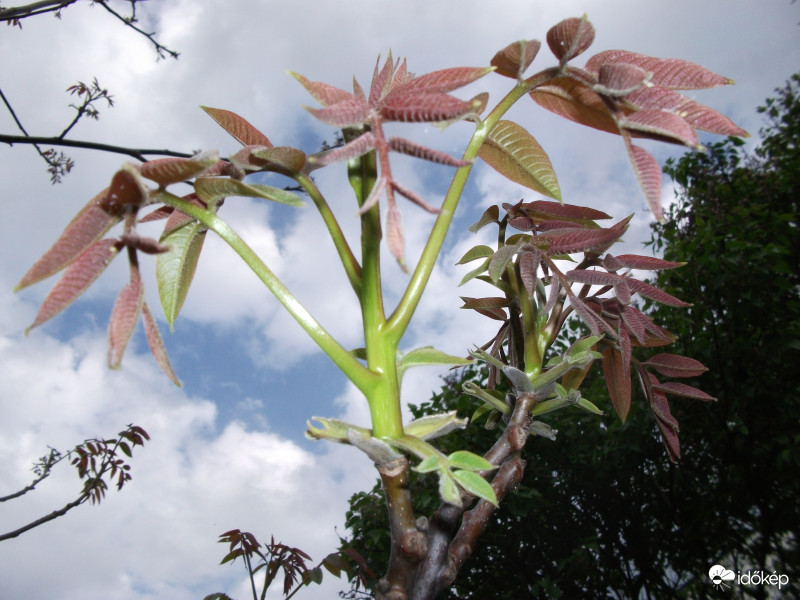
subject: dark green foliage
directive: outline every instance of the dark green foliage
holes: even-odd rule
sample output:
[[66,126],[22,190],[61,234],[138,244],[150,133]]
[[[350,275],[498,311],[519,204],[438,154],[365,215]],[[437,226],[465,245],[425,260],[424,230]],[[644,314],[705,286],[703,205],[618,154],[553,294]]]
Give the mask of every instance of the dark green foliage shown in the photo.
[[[652,243],[669,260],[689,262],[685,267],[660,273],[654,285],[694,305],[688,309],[653,307],[649,315],[679,338],[668,350],[698,359],[711,369],[696,381],[687,380],[720,400],[715,403],[676,398],[670,406],[681,427],[683,462],[673,466],[664,455],[655,424],[644,403],[635,400],[625,425],[615,418],[603,382],[594,370],[582,387],[585,396],[608,413],[600,418],[575,409],[554,413],[547,421],[560,431],[556,443],[538,437],[524,449],[528,464],[522,485],[503,502],[452,589],[443,598],[517,599],[522,598],[719,598],[709,580],[708,569],[717,563],[735,571],[759,570],[787,574],[791,583],[776,596],[774,587],[737,585],[726,596],[752,598],[800,598],[800,417],[800,226],[800,75],[796,75],[760,110],[769,118],[759,147],[750,157],[735,138],[710,146],[706,154],[690,154],[666,167],[680,189],[664,223],[655,226]],[[354,547],[362,550],[369,564],[384,564],[389,543],[382,499],[377,487],[371,493],[354,495],[347,517]],[[459,393],[461,378],[453,376],[433,399],[414,409],[415,416],[457,408],[462,416],[471,416],[477,402]],[[464,447],[487,447],[496,436],[478,424],[441,442],[445,453]],[[428,514],[436,503],[435,480],[415,479],[412,485],[429,493],[414,492],[420,514]],[[479,381],[486,376],[468,369],[462,377]]]

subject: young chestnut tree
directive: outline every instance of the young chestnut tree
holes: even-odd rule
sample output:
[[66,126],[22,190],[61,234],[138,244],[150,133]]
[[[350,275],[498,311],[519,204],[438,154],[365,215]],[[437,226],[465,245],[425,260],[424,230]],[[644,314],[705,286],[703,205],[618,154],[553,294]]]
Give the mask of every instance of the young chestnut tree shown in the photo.
[[[568,407],[601,413],[579,390],[584,375],[594,360],[601,360],[615,412],[624,420],[630,407],[632,371],[640,382],[671,459],[679,459],[678,424],[670,413],[667,394],[709,400],[701,390],[665,378],[693,377],[706,370],[697,360],[664,352],[639,362],[632,349],[665,346],[674,339],[636,307],[635,296],[679,307],[682,301],[633,277],[633,270],[671,269],[682,264],[643,256],[610,254],[609,250],[625,231],[630,217],[602,227],[609,214],[562,202],[559,184],[547,155],[528,130],[503,117],[514,104],[531,100],[545,109],[580,124],[620,135],[653,213],[660,218],[660,166],[634,139],[648,138],[700,149],[697,129],[725,135],[747,135],[727,118],[678,92],[732,83],[694,63],[615,50],[596,53],[580,69],[570,63],[593,43],[594,29],[585,17],[563,20],[548,31],[546,40],[557,64],[526,76],[541,46],[537,40],[515,41],[495,54],[488,67],[456,67],[415,77],[401,60],[378,61],[368,89],[354,81],[352,92],[292,74],[321,106],[308,109],[312,116],[342,131],[344,145],[312,154],[273,142],[239,115],[216,107],[203,109],[244,146],[226,160],[215,152],[124,165],[69,224],[62,235],[20,281],[17,290],[64,271],[30,327],[49,321],[82,294],[120,252],[127,256],[131,278],[120,292],[110,317],[108,363],[116,369],[140,317],[154,358],[170,379],[177,383],[155,321],[144,300],[140,254],[154,254],[160,300],[169,327],[173,327],[188,292],[209,229],[231,247],[307,333],[364,395],[371,415],[371,429],[317,416],[308,425],[307,436],[355,446],[374,461],[385,491],[392,538],[390,561],[375,590],[378,599],[430,599],[452,583],[492,513],[520,481],[525,465],[520,453],[530,436],[557,437],[544,415]],[[226,197],[249,196],[297,207],[303,203],[295,188],[312,200],[328,230],[362,315],[364,347],[346,349],[314,318],[220,214]],[[499,322],[498,334],[464,360],[427,346],[402,354],[398,349],[430,277],[474,162],[478,157],[512,181],[549,198],[507,203],[488,209],[472,228],[497,227],[497,246],[476,245],[459,262],[478,263],[462,280],[480,279],[493,288],[492,296],[464,299],[464,307]],[[443,454],[431,441],[468,425],[451,412],[402,423],[400,385],[404,371],[417,365],[466,364],[476,360],[490,365],[487,389],[466,383],[463,391],[483,402],[474,419],[485,415],[490,425],[502,422],[501,432],[492,447]],[[355,251],[311,173],[345,162],[361,221],[360,253]],[[469,121],[475,126],[460,158],[400,138],[387,136],[386,123],[447,123]],[[393,176],[392,151],[439,164],[452,181],[439,203],[424,199]],[[437,216],[417,265],[406,265],[399,197]],[[410,469],[436,475],[442,504],[431,516],[414,515],[407,481]],[[396,306],[385,305],[380,258],[384,236],[388,250],[410,277]],[[510,91],[491,109],[487,93],[465,100],[450,93],[491,73],[511,79]],[[553,346],[567,319],[574,314],[586,324],[590,333],[559,354]],[[291,190],[248,182],[248,174],[273,171],[293,180]],[[167,221],[159,240],[140,236],[137,224],[161,218]],[[169,186],[191,180],[194,192],[180,197]],[[121,223],[122,233],[106,234]]]

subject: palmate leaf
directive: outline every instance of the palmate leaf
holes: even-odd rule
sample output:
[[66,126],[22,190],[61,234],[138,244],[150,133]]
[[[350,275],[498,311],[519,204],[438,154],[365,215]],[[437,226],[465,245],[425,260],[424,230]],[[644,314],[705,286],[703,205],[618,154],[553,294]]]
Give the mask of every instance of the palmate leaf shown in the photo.
[[496,53],[490,62],[491,65],[495,67],[498,74],[515,79],[522,79],[525,71],[535,58],[540,48],[541,44],[538,40],[520,40],[510,44]]
[[90,200],[72,220],[55,243],[29,270],[15,287],[13,291],[18,291],[26,287],[49,277],[63,269],[88,247],[100,239],[114,225],[120,221],[120,217],[111,215],[101,208],[99,203],[108,193],[108,187]]
[[172,230],[160,238],[160,243],[169,246],[170,250],[164,254],[159,254],[156,260],[156,276],[160,301],[162,308],[170,330],[174,330],[174,323],[183,305],[194,276],[207,231],[200,223],[193,222]]
[[513,122],[501,120],[495,126],[480,149],[478,154],[484,161],[510,180],[557,200],[561,200],[560,187],[548,156],[541,146],[525,129]]
[[117,241],[112,239],[105,239],[94,243],[81,253],[70,265],[45,299],[33,323],[26,329],[26,333],[31,329],[43,323],[57,315],[75,301],[98,277],[120,250],[116,247]]
[[244,145],[259,145],[268,147],[272,147],[272,144],[268,138],[245,119],[233,112],[227,110],[201,106],[202,109],[208,114],[224,129],[237,140]]
[[133,271],[130,282],[123,287],[118,296],[113,308],[109,322],[108,339],[109,343],[108,352],[108,364],[110,368],[115,369],[119,368],[126,347],[132,335],[141,313],[144,300],[144,287],[137,272]]

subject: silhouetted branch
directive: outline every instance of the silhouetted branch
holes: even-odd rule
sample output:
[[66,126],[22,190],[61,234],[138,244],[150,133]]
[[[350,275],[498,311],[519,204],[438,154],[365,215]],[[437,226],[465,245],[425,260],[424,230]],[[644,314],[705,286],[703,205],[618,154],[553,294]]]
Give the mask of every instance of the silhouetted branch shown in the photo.
[[190,158],[194,154],[174,151],[167,149],[150,149],[132,148],[79,140],[66,139],[55,137],[26,136],[0,134],[0,143],[15,144],[27,144],[34,145],[41,144],[90,149],[130,156],[144,162],[148,160],[147,156],[151,155]]

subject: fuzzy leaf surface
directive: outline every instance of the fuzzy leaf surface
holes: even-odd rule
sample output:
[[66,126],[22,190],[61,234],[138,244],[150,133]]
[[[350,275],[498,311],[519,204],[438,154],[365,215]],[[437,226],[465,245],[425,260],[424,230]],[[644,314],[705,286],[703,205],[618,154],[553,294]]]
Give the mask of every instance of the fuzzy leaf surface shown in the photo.
[[195,180],[194,186],[197,196],[208,205],[216,204],[225,197],[234,196],[253,197],[271,200],[292,206],[302,206],[303,203],[299,196],[289,191],[261,184],[247,184],[238,180],[226,178],[210,178],[202,177]]
[[663,217],[663,213],[661,205],[661,168],[657,160],[644,149],[631,143],[629,138],[625,135],[625,142],[634,171],[653,215],[660,221]]
[[215,164],[219,159],[218,153],[214,151],[200,154],[188,159],[171,157],[148,161],[140,165],[140,171],[142,176],[163,186],[191,179],[199,175]]
[[267,137],[245,119],[237,114],[227,110],[201,106],[201,108],[219,124],[224,129],[237,140],[245,146],[252,145],[259,145],[272,147],[272,144]]
[[461,470],[457,470],[452,472],[453,477],[460,487],[469,493],[479,498],[486,500],[495,506],[499,506],[496,495],[491,485],[481,476],[473,471]]
[[537,88],[530,92],[531,98],[541,107],[569,120],[592,128],[611,133],[618,134],[619,130],[618,125],[599,95],[584,84],[574,79],[566,77],[554,80],[548,84]]
[[563,64],[585,51],[593,42],[595,34],[594,28],[588,20],[584,18],[569,18],[560,22],[547,31],[546,38],[548,45],[555,56]]
[[538,40],[520,40],[510,44],[495,54],[490,63],[491,65],[495,67],[498,74],[515,79],[521,79],[525,71],[532,63],[539,51],[541,44]]
[[548,155],[535,139],[523,128],[514,122],[501,120],[491,131],[478,153],[481,158],[500,173],[512,181],[560,201],[561,195],[559,184]]
[[160,239],[161,243],[170,247],[168,252],[158,255],[156,262],[156,277],[161,305],[170,330],[174,330],[174,323],[183,305],[194,276],[207,231],[201,224],[194,222],[173,230]]
[[469,84],[493,71],[493,67],[456,67],[436,71],[414,78],[399,86],[389,94],[387,98],[397,95],[407,94],[411,92],[438,93],[446,93]]
[[401,373],[410,367],[441,365],[463,365],[472,364],[472,360],[448,354],[436,349],[431,346],[426,346],[411,351],[404,355],[400,360],[398,366]]
[[26,332],[54,317],[64,310],[92,284],[117,254],[116,240],[110,239],[105,239],[94,243],[81,253],[70,265],[45,299],[33,323],[27,328]]
[[120,217],[110,215],[100,207],[99,202],[109,193],[107,188],[91,199],[72,220],[55,243],[29,270],[15,287],[14,291],[18,291],[26,287],[49,277],[63,269],[88,247],[100,239],[115,224],[119,222]]
[[667,353],[660,353],[652,357],[643,364],[654,369],[663,375],[669,377],[685,378],[700,376],[708,370],[703,364],[694,359],[679,355]]
[[713,401],[717,399],[699,389],[679,382],[665,382],[652,386],[657,390],[667,394],[704,401]]
[[113,307],[109,323],[108,338],[109,345],[108,350],[108,364],[110,368],[115,369],[119,368],[126,347],[132,335],[139,318],[144,301],[144,288],[138,274],[133,273],[129,283],[121,290]]
[[175,374],[170,364],[164,343],[155,320],[146,303],[143,303],[142,310],[142,316],[144,328],[148,345],[154,358],[161,369],[170,379],[176,385],[180,387],[181,383]]
[[592,56],[584,66],[587,71],[597,73],[602,65],[620,63],[634,65],[652,73],[651,82],[656,85],[674,89],[702,89],[730,84],[732,80],[714,73],[704,67],[691,62],[679,59],[661,59],[633,52],[618,50],[608,50]]

